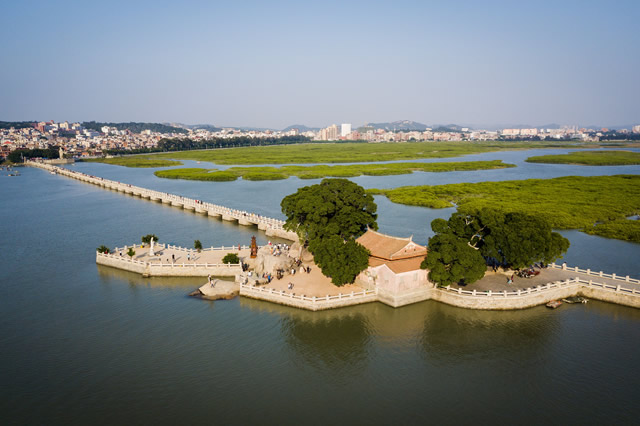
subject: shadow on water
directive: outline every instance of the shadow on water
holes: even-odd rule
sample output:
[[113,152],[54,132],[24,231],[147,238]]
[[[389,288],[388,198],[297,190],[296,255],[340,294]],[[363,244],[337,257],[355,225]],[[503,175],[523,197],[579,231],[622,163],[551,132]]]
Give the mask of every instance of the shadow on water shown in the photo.
[[471,310],[453,307],[434,302],[429,302],[430,306],[425,315],[423,334],[420,340],[424,355],[431,361],[435,363],[486,359],[488,360],[501,358],[507,352],[512,354],[511,360],[525,356],[529,357],[534,353],[544,349],[558,324],[558,318],[542,307],[516,311],[485,311]]
[[96,265],[99,279],[102,284],[127,283],[131,286],[139,286],[161,288],[184,288],[186,292],[196,289],[205,283],[207,279],[206,277],[150,277],[146,278],[137,273],[126,271],[111,267],[102,265]]
[[373,349],[373,330],[366,313],[367,307],[362,306],[324,311],[313,312],[245,298],[240,298],[240,306],[256,311],[269,312],[280,317],[281,334],[290,351],[294,362],[301,365],[309,366],[324,373],[334,376],[351,376],[359,374],[366,368]]

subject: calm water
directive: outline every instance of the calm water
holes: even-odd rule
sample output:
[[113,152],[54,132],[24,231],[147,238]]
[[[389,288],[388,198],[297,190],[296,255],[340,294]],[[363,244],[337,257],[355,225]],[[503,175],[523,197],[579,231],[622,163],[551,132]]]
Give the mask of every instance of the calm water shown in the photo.
[[[247,243],[254,233],[261,244],[267,241],[263,234],[244,228],[26,168],[20,177],[0,180],[0,234],[2,239],[0,295],[0,418],[4,424],[249,424],[335,423],[538,424],[543,422],[575,424],[634,424],[639,417],[640,377],[637,368],[640,345],[640,310],[596,302],[554,310],[536,308],[515,312],[476,312],[425,302],[396,310],[377,303],[327,312],[311,313],[246,299],[210,303],[185,296],[201,283],[196,279],[151,279],[95,265],[94,247],[120,245],[138,240],[142,234],[156,233],[162,241],[191,246],[196,238],[208,245]],[[150,171],[80,163],[74,168],[106,177],[276,216],[280,199],[309,181],[206,183],[155,179]],[[567,231],[572,244],[566,262],[640,277],[640,246]],[[430,219],[449,216],[450,211],[398,206],[378,197],[381,229],[386,232],[414,236],[420,242],[427,242]],[[421,173],[408,176],[415,181],[461,179],[481,179],[460,173],[432,174]],[[386,186],[379,177],[355,179],[366,186]],[[542,175],[513,177],[548,177],[561,172],[547,167]],[[602,169],[582,168],[583,174],[600,173]],[[637,168],[606,173],[638,173]]]

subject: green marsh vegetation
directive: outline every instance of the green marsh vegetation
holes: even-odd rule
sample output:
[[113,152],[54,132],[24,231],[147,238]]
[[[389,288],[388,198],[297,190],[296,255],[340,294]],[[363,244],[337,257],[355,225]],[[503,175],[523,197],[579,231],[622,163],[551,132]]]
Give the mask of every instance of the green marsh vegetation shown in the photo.
[[640,220],[620,219],[602,223],[590,228],[585,228],[584,231],[589,234],[629,241],[640,243]]
[[512,142],[492,141],[488,142],[405,142],[383,143],[309,143],[302,144],[248,147],[207,150],[196,150],[173,152],[154,155],[154,157],[212,162],[217,164],[234,165],[283,164],[318,163],[347,163],[420,159],[425,158],[450,158],[464,155],[505,150],[545,148],[568,148],[595,147],[599,145],[586,145],[573,142],[552,141]]
[[123,157],[103,158],[82,160],[88,162],[97,162],[121,166],[139,168],[147,168],[166,167],[182,165],[180,161],[173,160],[148,156],[125,156]]
[[526,161],[532,163],[565,164],[575,164],[580,165],[603,166],[630,165],[640,164],[640,153],[629,151],[584,151],[582,152],[574,152],[566,154],[537,156],[529,157]]
[[396,163],[345,165],[291,166],[273,167],[269,166],[259,167],[233,167],[223,171],[219,171],[215,169],[191,168],[172,169],[156,171],[155,175],[163,178],[210,181],[231,181],[241,177],[246,180],[276,180],[285,179],[294,176],[304,179],[318,179],[328,177],[355,177],[363,175],[377,176],[407,174],[417,171],[430,172],[438,172],[484,170],[516,167],[512,165],[503,163],[500,159],[491,161],[452,162],[430,163]]
[[629,220],[625,218],[640,213],[640,175],[616,175],[612,176],[578,177],[573,176],[550,179],[534,179],[515,181],[466,183],[431,186],[410,186],[391,189],[372,189],[367,192],[386,196],[393,202],[402,204],[435,208],[444,208],[457,206],[459,212],[468,213],[486,208],[499,210],[503,212],[521,212],[543,218],[555,229],[579,229],[589,233],[605,237],[640,242],[638,221]]

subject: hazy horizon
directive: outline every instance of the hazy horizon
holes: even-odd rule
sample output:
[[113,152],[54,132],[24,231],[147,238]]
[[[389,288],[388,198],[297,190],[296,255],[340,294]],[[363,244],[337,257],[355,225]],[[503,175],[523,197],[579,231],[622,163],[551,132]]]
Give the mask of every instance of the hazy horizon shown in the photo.
[[640,2],[568,1],[524,4],[505,2],[448,2],[442,5],[408,1],[386,2],[325,2],[310,4],[284,1],[216,3],[202,2],[111,2],[100,5],[70,1],[24,1],[5,4],[0,34],[6,42],[0,69],[0,121],[28,120],[138,122],[174,122],[234,127],[259,127],[280,129],[295,124],[321,128],[330,124],[410,120],[426,124],[456,124],[474,127],[526,124],[537,127],[547,124],[620,127],[640,123],[639,44]]

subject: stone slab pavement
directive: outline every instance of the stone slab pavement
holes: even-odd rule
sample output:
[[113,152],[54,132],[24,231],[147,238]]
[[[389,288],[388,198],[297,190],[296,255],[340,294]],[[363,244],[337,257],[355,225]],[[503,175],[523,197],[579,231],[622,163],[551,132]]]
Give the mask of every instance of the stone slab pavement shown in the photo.
[[461,286],[454,284],[450,287],[455,288],[461,287],[465,290],[490,291],[515,291],[534,287],[557,281],[562,281],[579,277],[584,280],[592,280],[596,282],[615,286],[619,285],[623,288],[640,290],[640,285],[638,284],[591,275],[574,271],[551,268],[541,269],[539,275],[529,278],[521,278],[516,275],[512,284],[507,283],[508,279],[514,272],[499,272],[495,273],[490,270],[486,273],[485,277],[474,283],[467,285]]
[[[140,245],[136,245],[134,249],[136,253],[132,259],[145,262],[155,263],[198,264],[218,264],[222,263],[222,258],[229,253],[237,253],[241,259],[249,258],[250,254],[250,249],[244,249],[238,250],[237,247],[223,250],[203,251],[199,253],[194,249],[184,250],[169,248],[160,249],[156,247],[154,256],[149,256],[149,246],[140,247]],[[128,258],[126,250],[122,250],[122,256]],[[114,254],[119,255],[120,250]],[[174,255],[175,261],[171,260]]]

